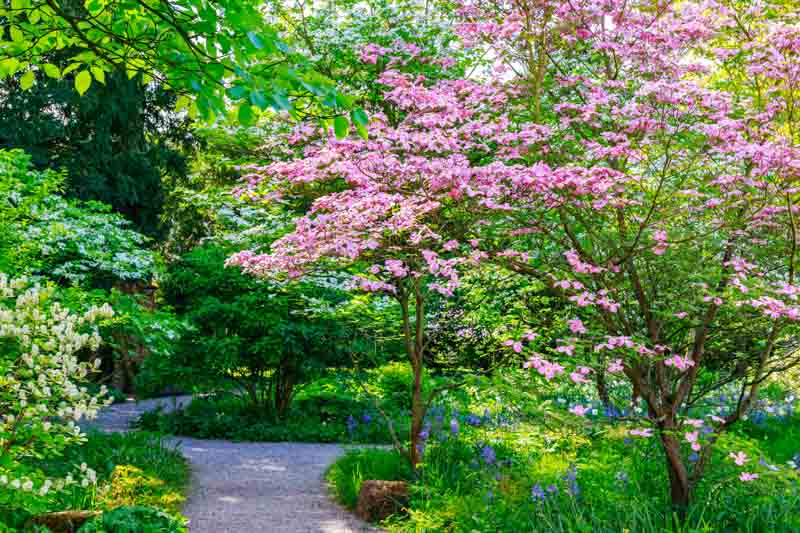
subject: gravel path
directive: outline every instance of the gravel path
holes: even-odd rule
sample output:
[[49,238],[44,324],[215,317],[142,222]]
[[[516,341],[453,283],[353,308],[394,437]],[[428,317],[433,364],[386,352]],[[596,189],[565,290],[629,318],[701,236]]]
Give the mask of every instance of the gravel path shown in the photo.
[[[325,470],[344,450],[342,446],[331,444],[281,443],[243,443],[185,438],[175,438],[182,452],[190,460],[193,476],[192,488],[183,512],[190,519],[189,533],[352,533],[381,531],[366,525],[331,500],[323,478]],[[125,431],[130,421],[146,411],[161,406],[166,410],[189,403],[192,397],[182,396],[117,404],[105,409],[93,424],[104,431]]]

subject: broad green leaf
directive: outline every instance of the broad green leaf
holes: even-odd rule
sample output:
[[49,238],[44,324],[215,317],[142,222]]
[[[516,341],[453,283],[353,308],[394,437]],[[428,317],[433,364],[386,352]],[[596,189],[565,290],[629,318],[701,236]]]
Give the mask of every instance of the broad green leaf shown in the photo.
[[57,79],[61,78],[61,71],[57,66],[53,64],[48,63],[43,65],[43,69],[46,75],[51,78]]
[[24,91],[32,87],[35,81],[35,75],[32,70],[28,70],[20,79],[20,86]]
[[61,73],[62,76],[65,76],[78,68],[83,64],[81,63],[75,62],[77,63],[72,63],[63,69]]
[[354,108],[350,114],[352,122],[366,127],[369,121],[369,119],[365,111],[361,108]]
[[91,85],[92,81],[92,77],[89,71],[83,70],[76,75],[74,83],[76,89],[81,96],[84,95]]
[[260,37],[254,32],[250,31],[251,32],[247,32],[247,36],[252,44],[257,48],[260,49],[264,47],[264,43]]
[[0,61],[0,72],[2,75],[1,77],[12,75],[16,72],[19,65],[19,61],[15,58],[10,58]]
[[292,105],[288,98],[284,94],[274,93],[272,96],[273,102],[274,100],[273,106],[276,110],[291,111]]
[[268,102],[266,98],[261,91],[255,90],[250,93],[250,99],[253,105],[255,105],[263,110],[268,106]]
[[178,112],[188,108],[192,103],[190,99],[184,95],[180,95],[177,99],[175,107],[175,111]]
[[334,131],[337,139],[343,139],[348,135],[349,131],[349,122],[346,117],[340,115],[335,117],[333,122],[334,126]]
[[99,82],[103,84],[105,84],[105,72],[100,68],[95,66],[91,66],[90,70],[95,79]]
[[227,95],[232,99],[237,100],[245,97],[248,92],[246,88],[240,85],[236,85],[227,89]]
[[20,43],[24,41],[24,35],[20,29],[16,26],[10,26],[10,32],[11,40],[16,43]]
[[240,106],[238,112],[238,118],[241,124],[246,125],[251,125],[253,122],[255,117],[251,105],[247,102],[243,102]]
[[368,138],[368,132],[367,128],[363,125],[359,123],[355,122],[354,125],[358,134],[363,140],[367,140]]

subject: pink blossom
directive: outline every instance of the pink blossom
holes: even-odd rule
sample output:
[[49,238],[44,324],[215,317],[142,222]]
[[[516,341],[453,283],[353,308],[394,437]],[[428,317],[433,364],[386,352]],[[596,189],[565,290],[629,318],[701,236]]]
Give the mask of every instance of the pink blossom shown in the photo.
[[577,416],[584,417],[590,409],[589,407],[585,407],[580,405],[575,405],[569,409],[569,411]]
[[685,371],[696,364],[689,358],[676,355],[663,361],[665,365],[674,367],[682,371]]
[[568,321],[569,328],[571,332],[578,334],[582,334],[587,333],[587,330],[583,324],[581,320],[576,318],[577,319],[572,319]]
[[743,482],[749,482],[758,479],[759,475],[755,473],[743,472],[739,475],[739,479]]
[[653,430],[650,428],[644,428],[640,429],[633,429],[629,431],[630,436],[647,437],[652,437],[653,435]]
[[729,456],[738,466],[742,466],[748,461],[748,457],[745,453],[740,451],[736,453],[730,452]]

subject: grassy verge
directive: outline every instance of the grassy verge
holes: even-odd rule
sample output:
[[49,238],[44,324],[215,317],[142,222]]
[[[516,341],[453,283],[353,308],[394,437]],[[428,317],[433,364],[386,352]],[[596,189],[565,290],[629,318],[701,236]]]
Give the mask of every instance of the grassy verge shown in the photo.
[[[68,448],[62,457],[39,465],[45,472],[54,477],[63,477],[84,463],[97,472],[97,484],[86,487],[75,485],[62,492],[54,493],[43,513],[70,510],[93,510],[108,511],[119,509],[114,516],[121,516],[125,519],[162,512],[180,522],[185,521],[180,513],[188,486],[190,472],[188,462],[174,446],[164,442],[160,436],[148,433],[120,433],[110,434],[91,432],[84,443]],[[30,516],[7,509],[0,519],[11,530],[21,530]],[[151,511],[132,511],[128,508],[147,508]]]
[[363,481],[371,479],[392,481],[411,480],[413,476],[407,460],[394,450],[388,450],[372,448],[363,448],[349,451],[330,467],[325,475],[338,502],[352,510],[356,508],[361,487]]

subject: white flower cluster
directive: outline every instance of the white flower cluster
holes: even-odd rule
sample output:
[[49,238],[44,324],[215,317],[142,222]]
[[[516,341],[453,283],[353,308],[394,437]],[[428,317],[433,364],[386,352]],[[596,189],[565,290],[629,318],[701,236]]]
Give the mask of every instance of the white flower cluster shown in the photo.
[[94,307],[82,314],[74,314],[52,300],[54,289],[37,285],[29,286],[25,279],[11,279],[0,272],[0,396],[0,485],[45,496],[49,491],[77,483],[86,486],[95,482],[96,474],[84,464],[77,479],[71,476],[58,480],[36,478],[20,461],[30,457],[54,456],[70,444],[82,440],[83,436],[77,422],[82,419],[95,417],[99,408],[109,403],[104,387],[97,396],[90,394],[84,384],[89,374],[97,370],[100,360],[89,363],[80,361],[76,354],[83,349],[95,350],[102,343],[94,322],[114,315],[109,305]]

